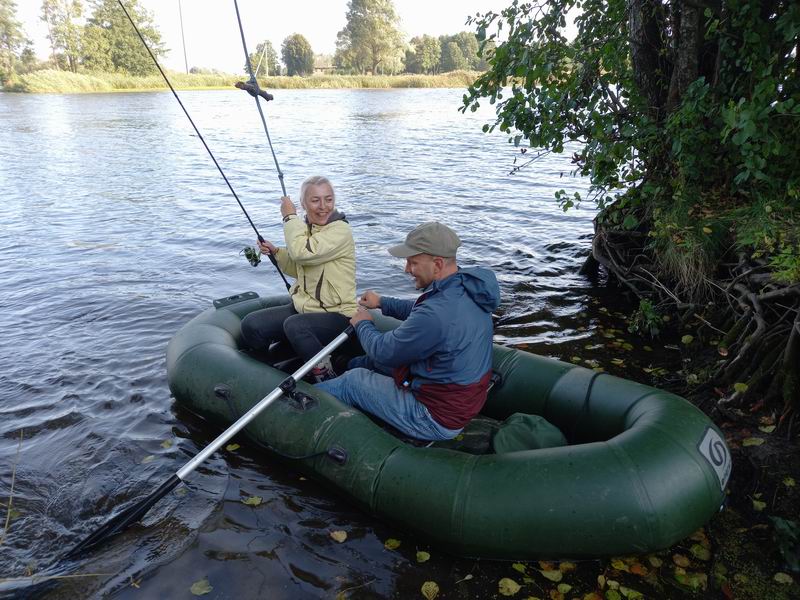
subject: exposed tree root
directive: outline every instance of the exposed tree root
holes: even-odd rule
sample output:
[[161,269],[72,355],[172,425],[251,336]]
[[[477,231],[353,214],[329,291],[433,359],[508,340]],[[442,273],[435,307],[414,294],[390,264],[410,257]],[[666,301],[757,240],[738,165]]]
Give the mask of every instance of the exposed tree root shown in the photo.
[[[789,437],[793,435],[800,406],[800,285],[786,285],[774,280],[767,265],[741,254],[735,260],[721,266],[716,279],[703,282],[710,295],[708,301],[681,298],[670,283],[660,280],[654,261],[645,248],[646,239],[641,233],[611,230],[597,224],[592,249],[592,258],[622,285],[638,297],[647,299],[662,312],[676,312],[682,325],[691,325],[702,339],[717,344],[719,359],[707,385],[724,393],[718,407],[727,413],[734,407],[755,412],[765,408],[776,412],[779,430]],[[592,261],[587,261],[583,271],[592,269]]]

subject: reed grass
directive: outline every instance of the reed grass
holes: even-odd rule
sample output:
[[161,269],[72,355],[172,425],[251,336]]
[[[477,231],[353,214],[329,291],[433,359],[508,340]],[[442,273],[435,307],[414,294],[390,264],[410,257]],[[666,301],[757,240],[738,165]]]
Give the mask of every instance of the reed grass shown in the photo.
[[[292,77],[282,76],[259,78],[259,85],[266,89],[379,89],[402,88],[460,88],[469,86],[475,79],[478,73],[466,71],[455,71],[438,75],[417,75],[413,74],[393,75],[314,75],[306,77]],[[147,91],[167,89],[167,85],[159,74],[139,77],[118,73],[75,73],[51,70],[41,70],[19,76],[7,91],[34,93],[93,93],[135,91]],[[224,74],[189,74],[169,72],[167,76],[175,89],[229,89],[237,81],[247,80],[244,75]]]

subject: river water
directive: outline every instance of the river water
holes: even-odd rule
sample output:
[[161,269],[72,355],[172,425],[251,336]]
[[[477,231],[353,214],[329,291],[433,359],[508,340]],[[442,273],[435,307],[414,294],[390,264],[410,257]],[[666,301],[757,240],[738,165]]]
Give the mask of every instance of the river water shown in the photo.
[[[283,292],[283,284],[268,262],[254,270],[238,252],[256,237],[173,97],[168,92],[106,95],[0,95],[0,336],[0,526],[5,524],[9,496],[13,497],[11,517],[0,548],[0,595],[63,598],[100,596],[166,598],[191,597],[191,584],[206,579],[215,598],[361,598],[418,597],[424,580],[438,581],[444,598],[494,592],[509,566],[452,557],[347,505],[330,490],[246,446],[211,458],[183,487],[160,502],[145,520],[97,552],[65,566],[58,558],[126,502],[153,489],[221,430],[175,408],[166,383],[165,348],[172,334],[216,298],[251,289],[263,295]],[[458,113],[462,90],[278,90],[265,112],[289,193],[295,197],[305,175],[327,174],[335,184],[338,207],[347,213],[356,239],[359,285],[412,298],[414,291],[401,262],[384,251],[416,223],[437,219],[449,223],[463,237],[461,264],[494,267],[502,286],[504,323],[495,340],[566,359],[603,336],[599,318],[613,311],[615,301],[577,273],[589,249],[594,211],[587,206],[563,213],[552,200],[556,189],[585,192],[586,182],[570,176],[569,156],[547,156],[514,176],[508,174],[516,153],[503,136],[480,133],[492,110]],[[240,92],[181,92],[181,97],[263,237],[281,242],[278,178],[252,98]],[[43,586],[23,578],[32,574],[72,575]],[[349,539],[340,545],[329,537],[330,530],[346,530]],[[259,507],[245,506],[240,499],[255,494],[265,499]],[[431,561],[418,565],[416,550],[430,551]],[[402,541],[395,551],[383,547],[388,537]]]

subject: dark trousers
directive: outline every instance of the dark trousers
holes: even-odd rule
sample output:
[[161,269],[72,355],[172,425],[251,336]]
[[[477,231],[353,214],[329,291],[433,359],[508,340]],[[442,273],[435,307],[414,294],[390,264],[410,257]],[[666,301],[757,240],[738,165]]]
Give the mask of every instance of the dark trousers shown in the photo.
[[346,329],[349,323],[349,318],[339,313],[297,313],[292,304],[288,304],[251,312],[243,319],[241,325],[242,335],[247,346],[254,350],[266,350],[272,342],[287,340],[304,363],[311,358]]

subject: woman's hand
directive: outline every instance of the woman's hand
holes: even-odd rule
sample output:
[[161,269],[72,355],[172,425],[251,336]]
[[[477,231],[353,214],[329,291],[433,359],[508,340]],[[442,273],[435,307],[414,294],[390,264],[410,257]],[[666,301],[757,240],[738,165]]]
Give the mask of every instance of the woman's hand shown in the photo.
[[285,196],[281,198],[281,214],[284,218],[289,215],[296,214],[296,208],[289,196]]
[[264,240],[263,242],[259,241],[257,242],[258,246],[262,253],[267,254],[275,255],[279,249],[270,242],[269,240]]
[[358,302],[360,306],[370,309],[380,308],[381,304],[381,296],[371,290],[368,290],[363,293]]

